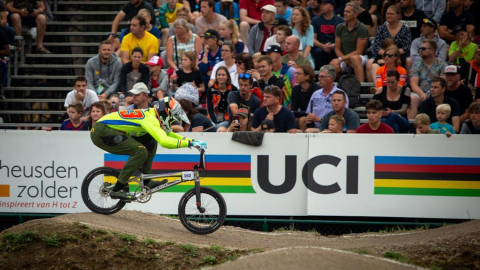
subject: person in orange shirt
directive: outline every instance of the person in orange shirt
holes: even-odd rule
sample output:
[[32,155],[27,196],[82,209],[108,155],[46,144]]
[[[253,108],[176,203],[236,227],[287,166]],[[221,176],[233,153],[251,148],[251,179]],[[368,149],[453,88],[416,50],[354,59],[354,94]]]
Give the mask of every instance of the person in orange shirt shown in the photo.
[[384,55],[383,55],[385,63],[384,65],[377,69],[376,74],[376,88],[379,89],[383,87],[383,86],[387,86],[387,70],[396,70],[400,75],[399,82],[398,80],[398,85],[402,87],[406,85],[407,77],[407,73],[405,69],[401,65],[400,54],[399,50],[394,44],[386,49]]

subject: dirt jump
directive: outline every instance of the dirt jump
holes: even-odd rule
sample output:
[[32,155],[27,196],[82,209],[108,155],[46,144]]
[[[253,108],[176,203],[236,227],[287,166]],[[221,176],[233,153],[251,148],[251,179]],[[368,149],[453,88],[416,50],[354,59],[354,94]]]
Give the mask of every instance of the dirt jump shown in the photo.
[[196,235],[187,231],[177,219],[141,212],[123,210],[116,214],[107,216],[90,213],[69,214],[47,219],[33,220],[6,230],[0,234],[0,269],[199,269],[204,268],[232,270],[237,269],[366,269],[480,269],[480,219],[463,223],[434,229],[401,231],[393,233],[369,233],[338,236],[325,236],[312,232],[287,231],[266,233],[228,226],[224,226],[214,233],[207,235]]

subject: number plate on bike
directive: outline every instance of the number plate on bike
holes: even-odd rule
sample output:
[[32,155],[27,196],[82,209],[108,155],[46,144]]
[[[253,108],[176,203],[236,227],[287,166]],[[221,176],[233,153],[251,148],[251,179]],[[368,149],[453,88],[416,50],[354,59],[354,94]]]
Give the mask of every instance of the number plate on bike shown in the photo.
[[194,180],[195,178],[195,173],[193,171],[189,171],[187,172],[182,172],[182,180]]

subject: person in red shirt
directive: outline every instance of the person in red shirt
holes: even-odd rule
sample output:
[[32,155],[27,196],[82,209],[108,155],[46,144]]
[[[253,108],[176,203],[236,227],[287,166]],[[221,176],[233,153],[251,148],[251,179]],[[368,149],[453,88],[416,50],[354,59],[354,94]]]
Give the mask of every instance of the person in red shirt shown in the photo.
[[366,109],[367,113],[368,123],[362,125],[357,128],[357,133],[394,133],[393,129],[389,126],[381,122],[380,120],[382,116],[382,103],[377,100],[372,100],[366,104]]
[[262,7],[266,5],[274,5],[274,0],[239,0],[239,9],[240,23],[239,27],[241,40],[246,44],[248,43],[249,34],[251,26],[255,25],[261,22],[262,11]]

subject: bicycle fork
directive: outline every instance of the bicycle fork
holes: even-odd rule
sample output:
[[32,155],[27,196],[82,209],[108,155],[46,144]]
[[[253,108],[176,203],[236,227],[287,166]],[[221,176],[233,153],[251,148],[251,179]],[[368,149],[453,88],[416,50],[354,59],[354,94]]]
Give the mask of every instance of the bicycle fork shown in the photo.
[[199,212],[203,214],[205,212],[205,208],[201,206],[201,202],[200,187],[200,181],[197,175],[197,178],[195,180],[195,185],[196,201],[196,205]]

